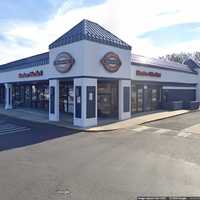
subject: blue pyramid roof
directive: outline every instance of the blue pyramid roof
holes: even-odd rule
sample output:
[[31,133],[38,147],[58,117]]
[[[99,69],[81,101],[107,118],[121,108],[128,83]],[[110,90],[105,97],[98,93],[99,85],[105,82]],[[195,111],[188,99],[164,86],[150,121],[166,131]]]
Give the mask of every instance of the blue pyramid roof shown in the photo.
[[114,35],[110,32],[106,30],[98,24],[90,21],[88,20],[82,20],[80,23],[75,26],[70,30],[55,41],[51,44],[49,46],[50,49],[54,48],[68,44],[78,41],[83,40],[87,40],[103,44],[117,47],[119,48],[131,50],[131,46],[126,43]]

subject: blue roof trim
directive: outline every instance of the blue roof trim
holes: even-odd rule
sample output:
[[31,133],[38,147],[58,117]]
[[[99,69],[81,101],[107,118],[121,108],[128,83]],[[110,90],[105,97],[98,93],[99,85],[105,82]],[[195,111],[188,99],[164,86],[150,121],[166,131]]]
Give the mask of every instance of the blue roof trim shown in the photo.
[[51,44],[49,45],[49,49],[52,49],[58,47],[75,42],[82,40],[87,40],[99,43],[116,47],[124,49],[131,50],[132,48],[131,46],[126,43],[110,32],[108,31],[98,24],[90,21],[88,20],[82,20],[82,21],[71,29],[66,33],[59,38]]
[[167,61],[162,59],[150,58],[139,55],[137,55],[133,54],[131,58],[131,64],[134,65],[146,66],[147,67],[158,68],[166,70],[170,70],[182,72],[187,73],[197,74],[197,72],[189,67],[188,65],[176,63],[176,62]]
[[36,66],[46,65],[49,64],[49,52],[45,52],[47,53],[44,53],[36,55],[22,59],[12,62],[1,65],[0,66],[0,72],[3,71],[8,71],[20,69],[24,68],[28,68]]

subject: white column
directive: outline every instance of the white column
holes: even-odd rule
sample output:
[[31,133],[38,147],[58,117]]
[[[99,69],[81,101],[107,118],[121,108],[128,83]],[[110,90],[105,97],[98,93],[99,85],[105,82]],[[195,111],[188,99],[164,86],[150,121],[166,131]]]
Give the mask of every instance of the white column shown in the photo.
[[89,78],[76,78],[78,79],[74,79],[74,120],[73,122],[75,126],[83,127],[87,127],[96,126],[97,124],[97,79]]
[[52,121],[59,121],[59,80],[55,79],[56,80],[49,80],[49,120]]
[[131,80],[119,80],[119,120],[122,120],[127,119],[131,117]]
[[6,83],[5,86],[5,109],[7,110],[8,109],[12,109],[13,108],[12,103],[12,84],[10,84]]

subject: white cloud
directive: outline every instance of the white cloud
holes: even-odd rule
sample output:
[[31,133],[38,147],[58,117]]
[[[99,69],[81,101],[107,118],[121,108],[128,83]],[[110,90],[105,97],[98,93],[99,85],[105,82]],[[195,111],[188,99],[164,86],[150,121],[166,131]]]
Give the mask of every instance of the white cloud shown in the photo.
[[[145,32],[167,26],[180,23],[196,22],[200,22],[200,15],[198,3],[198,0],[192,0],[188,1],[184,0],[167,0],[169,1],[153,0],[149,1],[145,0],[108,0],[103,4],[90,7],[79,7],[75,9],[71,9],[76,1],[71,0],[66,2],[48,22],[41,24],[36,24],[24,22],[12,22],[12,24],[6,25],[3,31],[12,42],[12,38],[24,38],[33,41],[33,47],[23,47],[16,44],[8,43],[0,43],[1,63],[43,52],[48,50],[48,45],[71,28],[84,18],[97,22],[133,46],[133,53],[137,53],[152,56],[157,56],[176,51],[190,51],[199,50],[200,41],[193,41],[166,48],[168,49],[163,49],[153,46],[150,40],[137,38],[137,36]],[[81,0],[77,2],[81,4]]]

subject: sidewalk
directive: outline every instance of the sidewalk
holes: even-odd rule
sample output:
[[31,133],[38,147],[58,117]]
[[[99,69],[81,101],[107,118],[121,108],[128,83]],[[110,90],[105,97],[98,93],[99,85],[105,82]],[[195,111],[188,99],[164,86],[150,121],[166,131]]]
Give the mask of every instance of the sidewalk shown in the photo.
[[109,131],[113,130],[129,128],[146,123],[154,121],[156,121],[172,117],[198,111],[200,110],[193,110],[195,111],[188,110],[184,110],[168,111],[160,110],[153,113],[144,113],[138,114],[134,116],[130,119],[113,123],[108,125],[104,125],[86,129],[86,131],[95,131],[93,132],[102,131]]
[[31,110],[29,109],[22,109],[4,110],[6,109],[0,107],[0,114],[6,115],[11,117],[32,121],[32,122],[45,123],[52,124],[57,126],[64,127],[77,130],[91,132],[110,131],[120,129],[130,128],[139,125],[149,122],[155,121],[180,115],[185,114],[192,112],[196,112],[195,111],[185,110],[169,111],[159,110],[152,113],[153,112],[140,113],[132,116],[132,118],[127,120],[122,121],[114,120],[114,121],[110,119],[102,121],[99,121],[99,125],[96,127],[86,128],[82,128],[73,126],[73,121],[72,117],[65,115],[61,115],[61,120],[58,122],[52,122],[48,120],[48,112]]

